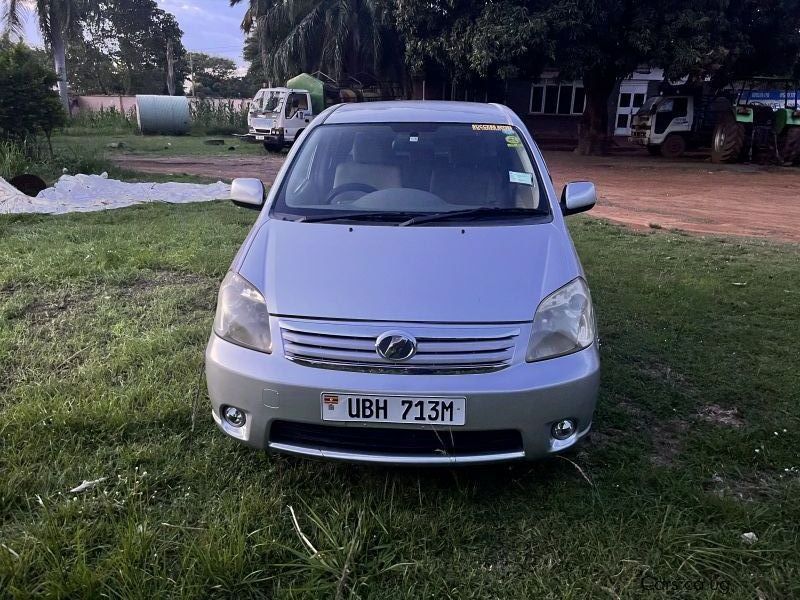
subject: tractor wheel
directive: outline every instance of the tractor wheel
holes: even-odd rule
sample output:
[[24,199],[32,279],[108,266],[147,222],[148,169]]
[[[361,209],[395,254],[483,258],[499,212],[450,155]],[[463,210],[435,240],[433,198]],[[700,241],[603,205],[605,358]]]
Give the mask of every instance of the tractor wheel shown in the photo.
[[745,143],[745,128],[743,124],[738,123],[732,115],[725,115],[717,125],[714,132],[712,143],[712,152],[711,157],[713,163],[729,163],[739,161],[742,155]]
[[687,146],[685,138],[676,134],[669,134],[660,147],[661,155],[667,158],[678,158],[682,156],[686,150]]
[[796,126],[789,126],[782,135],[780,140],[781,148],[780,154],[784,162],[794,165],[800,165],[800,127]]
[[650,156],[660,156],[661,154],[661,149],[659,145],[647,145],[646,148]]

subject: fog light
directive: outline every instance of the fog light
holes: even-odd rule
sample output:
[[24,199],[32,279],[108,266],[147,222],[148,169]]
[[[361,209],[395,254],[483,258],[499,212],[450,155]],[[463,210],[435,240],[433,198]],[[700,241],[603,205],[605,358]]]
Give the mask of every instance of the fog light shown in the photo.
[[552,427],[552,435],[556,440],[562,441],[572,436],[575,432],[575,422],[569,419],[565,419],[555,423]]
[[245,413],[236,407],[228,406],[223,408],[223,416],[226,422],[232,426],[238,428],[244,426],[246,419]]

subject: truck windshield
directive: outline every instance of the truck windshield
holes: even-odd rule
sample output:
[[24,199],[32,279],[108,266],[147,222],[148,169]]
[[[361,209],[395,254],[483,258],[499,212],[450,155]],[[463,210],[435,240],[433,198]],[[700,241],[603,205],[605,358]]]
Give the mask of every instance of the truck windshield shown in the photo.
[[265,112],[280,112],[282,101],[285,96],[284,92],[266,90],[260,93],[256,98],[255,103],[258,110]]
[[643,115],[645,114],[649,114],[652,110],[655,105],[662,98],[657,96],[656,97],[652,97],[646,100],[646,102],[641,106],[637,112],[637,114]]
[[[315,127],[302,145],[289,168],[273,207],[272,215],[277,218],[302,220],[308,222],[356,220],[378,224],[405,223],[411,218],[436,215],[436,218],[416,219],[414,223],[450,225],[463,220],[476,221],[517,220],[524,219],[549,220],[551,215],[539,172],[519,133],[509,125],[446,123],[381,123],[377,124],[332,124]],[[440,213],[453,212],[452,218],[440,218]]]

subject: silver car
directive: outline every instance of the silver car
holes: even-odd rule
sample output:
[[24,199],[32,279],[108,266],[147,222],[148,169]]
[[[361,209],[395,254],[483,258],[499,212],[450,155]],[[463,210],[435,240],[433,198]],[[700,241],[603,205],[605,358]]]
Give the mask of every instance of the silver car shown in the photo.
[[268,196],[257,179],[236,179],[231,189],[233,202],[262,211],[221,284],[213,330],[206,351],[206,376],[214,420],[224,433],[253,447],[305,456],[373,463],[462,464],[537,458],[570,448],[590,431],[599,386],[599,355],[592,301],[583,271],[563,218],[594,206],[595,187],[586,181],[567,184],[559,200],[539,149],[518,117],[503,105],[428,101],[341,104],[320,114],[294,145]]

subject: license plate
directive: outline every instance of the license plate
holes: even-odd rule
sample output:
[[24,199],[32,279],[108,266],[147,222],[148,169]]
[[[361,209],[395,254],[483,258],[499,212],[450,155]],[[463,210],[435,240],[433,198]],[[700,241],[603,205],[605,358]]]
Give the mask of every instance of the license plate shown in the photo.
[[327,421],[374,422],[409,424],[435,424],[457,426],[465,424],[465,398],[443,397],[423,397],[379,396],[355,394],[323,393],[321,397],[321,407],[322,419]]
[[263,135],[256,135],[255,138],[257,141],[261,141],[265,140],[265,136]]

